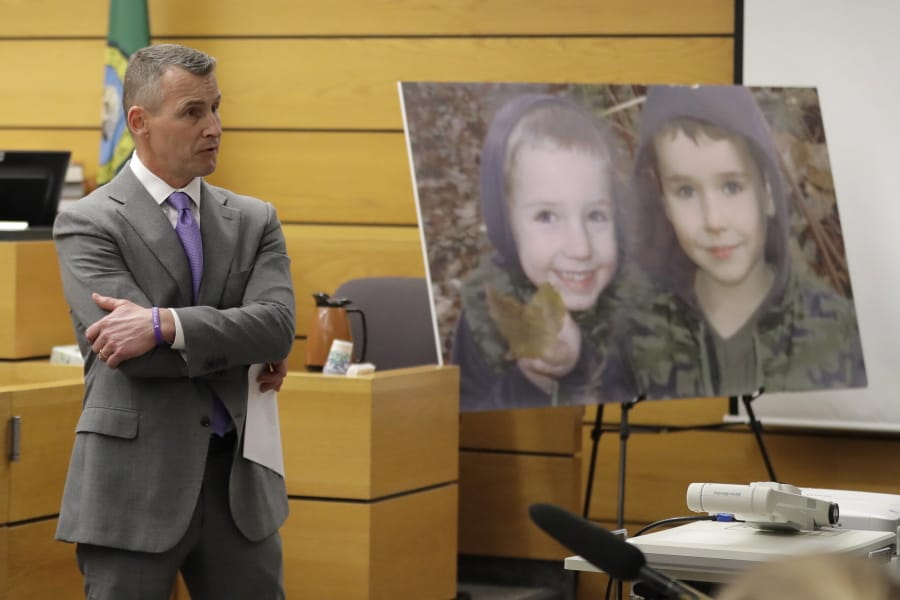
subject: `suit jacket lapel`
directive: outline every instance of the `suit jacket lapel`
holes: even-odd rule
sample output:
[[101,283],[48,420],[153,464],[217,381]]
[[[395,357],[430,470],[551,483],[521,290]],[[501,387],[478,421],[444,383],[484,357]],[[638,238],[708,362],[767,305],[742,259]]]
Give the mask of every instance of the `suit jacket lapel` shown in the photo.
[[240,210],[227,206],[227,197],[202,181],[201,185],[200,224],[204,257],[204,265],[198,303],[204,305],[219,306],[223,291],[238,243],[238,237],[240,222]]
[[111,183],[109,195],[112,200],[119,203],[118,212],[129,224],[177,283],[180,292],[179,305],[190,305],[192,294],[190,269],[180,241],[171,224],[159,206],[126,165]]

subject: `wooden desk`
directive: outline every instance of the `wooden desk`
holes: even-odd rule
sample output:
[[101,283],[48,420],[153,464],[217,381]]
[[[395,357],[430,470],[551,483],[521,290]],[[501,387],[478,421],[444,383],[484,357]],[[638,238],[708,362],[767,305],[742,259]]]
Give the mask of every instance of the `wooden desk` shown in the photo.
[[[36,598],[73,599],[83,598],[80,575],[75,562],[74,546],[55,541],[54,536],[63,486],[72,446],[74,429],[80,412],[83,389],[81,367],[52,365],[45,362],[0,362],[0,444],[4,455],[0,465],[0,600],[23,600]],[[12,436],[9,422],[18,416],[20,431],[17,460],[11,460]]]
[[291,514],[282,530],[284,549],[286,590],[289,597],[308,598],[376,599],[414,598],[418,600],[454,598],[456,594],[458,439],[458,368],[430,366],[386,371],[359,378],[290,372],[278,397]]
[[[381,372],[365,378],[332,377],[309,373],[289,373],[279,397],[291,515],[283,528],[286,588],[290,598],[384,598],[451,599],[456,594],[458,438],[458,372],[455,367],[432,366]],[[81,368],[38,362],[0,362],[0,447],[11,448],[10,418],[21,417],[20,459],[0,461],[0,600],[82,598],[81,581],[74,559],[74,547],[53,540],[60,499],[83,392]],[[188,597],[182,588],[177,597]]]

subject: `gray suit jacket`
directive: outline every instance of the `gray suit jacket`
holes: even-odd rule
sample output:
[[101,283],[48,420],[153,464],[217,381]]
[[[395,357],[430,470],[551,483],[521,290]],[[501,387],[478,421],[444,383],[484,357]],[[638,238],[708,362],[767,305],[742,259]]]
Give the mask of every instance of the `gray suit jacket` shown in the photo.
[[[184,534],[193,513],[202,482],[210,432],[207,422],[213,393],[224,402],[235,421],[239,441],[230,479],[230,507],[237,526],[249,540],[261,540],[276,531],[288,514],[285,480],[275,473],[240,456],[248,389],[247,372],[249,364],[279,361],[287,356],[294,338],[294,298],[284,238],[274,208],[267,203],[203,183],[199,208],[205,266],[197,306],[191,306],[191,274],[175,229],[127,166],[116,178],[57,216],[54,233],[64,290],[85,364],[85,394],[63,497],[57,532],[57,539],[148,552],[162,552],[174,546]],[[186,346],[186,357],[164,345],[111,369],[91,352],[84,330],[106,314],[90,299],[93,292],[130,300],[140,305],[177,308]]]

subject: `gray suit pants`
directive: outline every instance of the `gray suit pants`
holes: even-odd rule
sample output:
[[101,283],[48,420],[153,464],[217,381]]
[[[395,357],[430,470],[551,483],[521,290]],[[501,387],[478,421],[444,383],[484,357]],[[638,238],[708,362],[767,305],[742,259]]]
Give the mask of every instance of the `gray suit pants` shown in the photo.
[[260,542],[250,542],[237,529],[230,514],[228,483],[234,448],[213,439],[207,461],[203,484],[196,508],[186,534],[175,547],[163,553],[145,553],[84,544],[77,544],[78,565],[84,576],[85,596],[90,600],[167,600],[171,596],[177,573],[181,572],[193,600],[284,600],[281,538],[277,532]]

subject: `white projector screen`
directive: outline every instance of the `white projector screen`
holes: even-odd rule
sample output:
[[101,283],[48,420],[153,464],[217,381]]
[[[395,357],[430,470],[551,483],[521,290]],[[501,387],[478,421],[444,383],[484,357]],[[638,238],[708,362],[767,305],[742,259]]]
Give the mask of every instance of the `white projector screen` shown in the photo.
[[900,343],[900,198],[900,108],[900,39],[895,28],[900,19],[900,3],[890,0],[851,2],[844,0],[755,0],[745,3],[743,81],[745,85],[814,86],[818,88],[862,340],[869,384],[865,390],[765,395],[754,402],[754,412],[763,423],[846,429],[900,432],[900,366],[894,344]]

